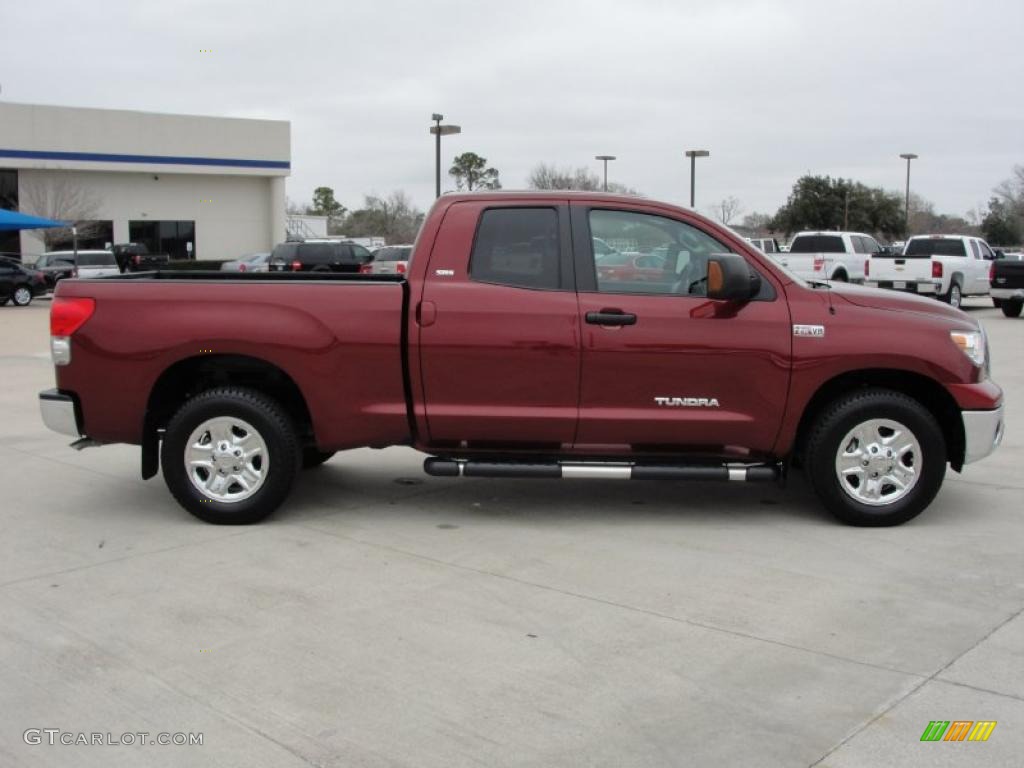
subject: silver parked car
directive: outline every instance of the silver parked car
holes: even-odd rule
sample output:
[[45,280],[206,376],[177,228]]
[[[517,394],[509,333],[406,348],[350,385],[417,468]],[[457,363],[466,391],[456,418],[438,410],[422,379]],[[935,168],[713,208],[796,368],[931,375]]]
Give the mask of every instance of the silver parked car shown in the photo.
[[74,276],[81,278],[95,278],[113,276],[121,274],[114,252],[105,250],[79,250],[75,259],[75,267]]
[[265,272],[269,271],[269,264],[270,252],[261,252],[246,255],[238,259],[221,263],[220,271],[250,272]]
[[364,267],[363,272],[371,274],[405,274],[408,268],[409,262],[413,247],[411,244],[383,246],[373,252],[373,261]]

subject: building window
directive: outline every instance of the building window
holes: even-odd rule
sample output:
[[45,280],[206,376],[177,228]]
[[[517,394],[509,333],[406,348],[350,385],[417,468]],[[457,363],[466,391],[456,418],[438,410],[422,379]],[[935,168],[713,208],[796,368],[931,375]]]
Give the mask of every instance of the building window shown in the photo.
[[129,222],[129,237],[131,242],[144,244],[151,253],[166,253],[173,259],[197,259],[195,244],[195,221],[166,221],[134,220]]
[[[8,210],[19,210],[18,182],[18,170],[0,169],[0,208]],[[0,232],[0,253],[21,254],[19,231]]]

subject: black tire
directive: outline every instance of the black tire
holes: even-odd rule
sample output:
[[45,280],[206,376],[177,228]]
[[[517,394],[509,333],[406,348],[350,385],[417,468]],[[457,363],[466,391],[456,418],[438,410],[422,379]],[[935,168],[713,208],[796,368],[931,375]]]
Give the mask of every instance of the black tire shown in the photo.
[[16,285],[11,295],[11,301],[14,306],[22,307],[29,306],[31,303],[33,298],[31,289],[27,286],[23,285]]
[[845,271],[839,270],[832,276],[831,280],[835,282],[841,282],[845,283],[849,281],[847,273]]
[[1015,318],[1020,316],[1024,307],[1024,301],[1014,299],[1016,300],[1002,300],[1000,308],[1005,316]]
[[334,456],[336,452],[332,451],[328,452],[319,451],[315,446],[306,446],[302,452],[302,469],[311,469],[320,466]]
[[950,283],[950,288],[948,292],[940,296],[940,300],[956,308],[960,308],[962,304],[962,289],[958,281],[954,280]]
[[[270,515],[287,497],[299,471],[301,452],[292,420],[277,402],[255,390],[227,386],[208,390],[187,401],[172,418],[166,429],[161,452],[161,465],[167,487],[182,507],[201,520],[218,525],[239,525],[255,523]],[[238,418],[252,426],[265,443],[269,468],[261,486],[249,497],[239,501],[222,501],[199,490],[189,477],[184,458],[186,445],[193,431],[206,421],[218,417]]]
[[0,306],[5,306],[9,303],[9,298],[0,298]]
[[[884,389],[866,389],[842,397],[824,409],[813,424],[806,445],[804,463],[809,482],[826,508],[842,522],[856,526],[890,526],[902,524],[916,516],[928,506],[940,489],[946,471],[947,455],[943,433],[934,416],[917,401],[901,393]],[[872,419],[884,419],[898,422],[911,432],[920,446],[921,459],[914,467],[918,474],[916,483],[903,497],[878,505],[867,504],[857,500],[841,483],[836,465],[842,442],[856,426]]]

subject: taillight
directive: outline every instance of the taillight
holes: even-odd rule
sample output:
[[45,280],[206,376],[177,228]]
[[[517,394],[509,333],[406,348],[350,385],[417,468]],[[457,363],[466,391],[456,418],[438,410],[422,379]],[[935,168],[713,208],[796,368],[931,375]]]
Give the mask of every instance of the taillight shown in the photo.
[[400,274],[405,274],[407,270],[407,266],[405,262],[398,262],[396,266],[396,271]]
[[138,253],[133,256],[133,262],[136,266],[140,264],[141,262],[141,257]]
[[51,302],[50,325],[51,336],[69,336],[75,333],[91,316],[95,310],[95,300],[91,298],[69,297],[55,297]]
[[813,271],[821,271],[824,267],[825,262],[824,257],[815,257],[813,260]]
[[295,259],[290,265],[292,271],[300,271],[302,266],[301,262]]
[[995,278],[995,264],[994,262],[990,265],[989,276],[989,281],[990,283],[994,282]]
[[372,274],[372,266],[369,264],[364,264],[359,266],[359,274]]
[[51,303],[50,323],[51,337],[50,342],[52,362],[59,367],[71,363],[71,348],[70,337],[93,315],[95,308],[95,301],[91,298],[67,297],[55,297]]
[[864,269],[865,277],[868,277],[870,273],[870,259],[866,259],[864,265]]
[[247,268],[245,264],[241,263],[239,266],[238,271],[241,272],[246,272]]
[[943,263],[936,261],[932,261],[931,270],[931,274],[932,278],[943,278]]

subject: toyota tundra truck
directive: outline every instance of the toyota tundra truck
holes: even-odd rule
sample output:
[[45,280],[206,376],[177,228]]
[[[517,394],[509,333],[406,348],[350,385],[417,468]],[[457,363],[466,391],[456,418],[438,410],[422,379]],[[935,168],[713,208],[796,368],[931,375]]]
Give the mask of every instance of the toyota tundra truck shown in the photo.
[[[253,523],[279,508],[301,473],[345,449],[410,445],[424,453],[427,474],[446,477],[772,481],[801,466],[824,506],[845,523],[870,526],[900,524],[921,512],[936,496],[949,465],[956,471],[994,451],[1003,433],[1003,393],[989,376],[988,345],[982,327],[961,311],[915,296],[798,278],[729,230],[687,209],[631,197],[579,192],[490,192],[442,196],[427,215],[404,276],[319,273],[137,273],[99,280],[61,280],[51,311],[51,348],[57,387],[39,394],[44,422],[84,446],[120,443],[140,445],[142,478],[162,473],[170,492],[187,511],[212,524]],[[595,268],[594,242],[603,240],[659,257],[660,280],[604,273]]]
[[984,296],[990,293],[990,266],[996,257],[988,244],[980,238],[960,235],[920,235],[909,238],[901,254],[876,254],[865,266],[868,285],[932,296],[958,308],[965,296]]

